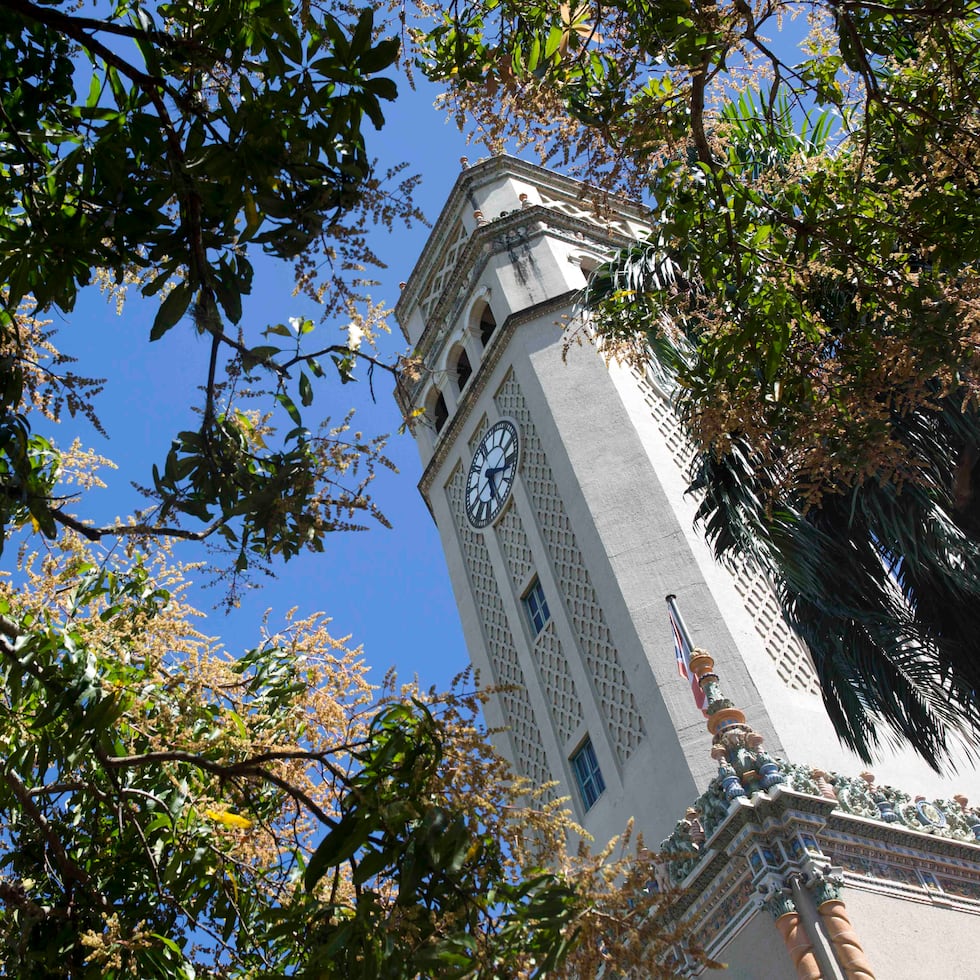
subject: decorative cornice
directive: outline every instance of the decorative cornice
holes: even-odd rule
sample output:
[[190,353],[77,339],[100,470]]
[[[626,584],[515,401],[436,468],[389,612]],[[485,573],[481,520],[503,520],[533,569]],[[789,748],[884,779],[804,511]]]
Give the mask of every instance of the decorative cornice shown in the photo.
[[[648,209],[634,201],[607,193],[602,190],[515,157],[502,155],[483,160],[463,171],[457,179],[447,200],[433,226],[433,230],[395,306],[395,314],[400,323],[405,310],[418,301],[421,288],[438,265],[447,240],[473,192],[480,187],[498,179],[503,174],[524,180],[559,197],[583,201],[592,198],[601,202],[603,210],[613,211],[641,222],[648,214]],[[533,211],[534,206],[523,212]]]
[[[824,826],[833,810],[833,804],[825,799],[794,792],[779,786],[770,793],[759,792],[750,800],[743,798],[732,804],[727,816],[700,847],[688,838],[682,821],[661,848],[668,854],[689,855],[688,860],[677,863],[671,870],[672,883],[682,891],[673,908],[679,915],[689,907],[750,840],[773,825],[783,825],[791,819],[805,826],[811,834]],[[678,873],[684,877],[678,881]]]
[[847,813],[835,809],[828,818],[826,828],[828,832],[845,833],[892,848],[909,848],[945,859],[954,858],[971,861],[980,867],[980,843],[963,839],[937,836],[926,831],[901,824],[886,824],[876,819]]
[[[887,824],[873,818],[843,812],[827,799],[779,786],[768,793],[759,791],[751,800],[743,798],[734,803],[725,819],[706,840],[697,845],[691,832],[692,821],[688,818],[679,822],[675,831],[662,846],[669,870],[669,884],[679,891],[671,906],[672,914],[678,918],[704,900],[716,883],[731,874],[729,866],[733,860],[745,859],[753,846],[772,837],[804,833],[824,842],[824,848],[833,841],[846,839],[869,843],[884,854],[911,853],[957,866],[970,865],[980,873],[980,845],[965,840],[934,836],[903,825]],[[803,855],[798,862],[799,867],[815,880],[814,862]]]
[[915,854],[920,862],[939,861],[959,866],[971,865],[980,875],[980,812],[964,799],[928,801],[888,786],[877,786],[870,771],[853,778],[775,759],[764,750],[762,737],[750,728],[743,713],[722,694],[713,659],[702,650],[692,650],[688,663],[707,697],[707,726],[713,737],[712,755],[719,763],[718,774],[663,843],[662,884],[680,890],[670,914],[697,919],[739,863],[747,860],[759,903],[779,917],[791,910],[787,890],[803,883],[820,905],[838,900],[844,880],[842,869],[831,868],[822,848],[842,840],[873,846],[884,854]]

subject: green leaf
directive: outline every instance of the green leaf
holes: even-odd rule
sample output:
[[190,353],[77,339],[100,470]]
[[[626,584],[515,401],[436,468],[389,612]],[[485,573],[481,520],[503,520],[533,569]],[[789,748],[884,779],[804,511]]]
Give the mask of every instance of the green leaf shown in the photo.
[[356,56],[369,48],[374,24],[374,12],[372,7],[368,6],[362,10],[350,42],[351,53]]
[[179,321],[186,311],[190,303],[192,292],[187,282],[181,282],[174,287],[161,304],[154,319],[150,334],[150,341],[158,340]]
[[[381,41],[374,47],[365,51],[358,60],[358,69],[365,74],[371,74],[389,67],[395,63],[400,47],[400,41],[396,38],[390,38]],[[394,82],[384,79],[374,79],[371,81],[386,81],[395,89]],[[395,98],[394,94],[390,98]]]
[[248,371],[261,364],[264,366],[269,361],[273,360],[276,356],[282,352],[280,347],[269,345],[260,345],[249,348],[248,352],[242,352],[242,359],[245,370]]
[[544,51],[545,60],[550,61],[554,55],[558,52],[564,33],[561,27],[554,26],[550,28],[545,44]]
[[364,89],[379,98],[388,101],[394,101],[397,97],[398,91],[396,83],[392,80],[384,77],[376,77],[368,80],[364,85]]
[[304,876],[304,886],[307,892],[311,891],[324,875],[332,868],[351,858],[366,842],[372,830],[371,821],[367,819],[358,811],[353,811],[346,814],[327,835],[310,857]]
[[276,395],[276,400],[284,407],[292,421],[298,426],[302,425],[302,418],[295,404],[289,396],[285,392],[281,392]]
[[301,372],[299,379],[299,391],[301,399],[301,404],[305,407],[311,406],[313,399],[313,391],[311,383],[305,372]]

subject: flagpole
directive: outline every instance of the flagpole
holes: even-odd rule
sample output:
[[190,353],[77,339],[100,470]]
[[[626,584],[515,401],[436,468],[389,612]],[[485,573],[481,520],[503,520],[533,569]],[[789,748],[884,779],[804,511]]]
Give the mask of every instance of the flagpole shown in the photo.
[[700,684],[700,680],[690,667],[690,658],[694,650],[689,633],[676,605],[676,595],[669,594],[665,597],[668,607],[668,615],[674,636],[675,652],[679,674],[689,682],[696,705],[706,716],[706,695]]
[[674,618],[682,638],[690,650],[694,650],[695,648],[683,618],[677,607],[675,594],[668,594],[665,598],[669,608]]

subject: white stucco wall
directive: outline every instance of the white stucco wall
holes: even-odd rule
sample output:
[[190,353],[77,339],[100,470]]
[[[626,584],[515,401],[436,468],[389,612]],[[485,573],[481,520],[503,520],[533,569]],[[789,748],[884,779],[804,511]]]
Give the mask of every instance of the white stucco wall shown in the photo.
[[947,980],[976,980],[980,975],[980,916],[936,904],[932,905],[848,887],[843,896],[852,925],[879,980],[921,980],[926,977]]

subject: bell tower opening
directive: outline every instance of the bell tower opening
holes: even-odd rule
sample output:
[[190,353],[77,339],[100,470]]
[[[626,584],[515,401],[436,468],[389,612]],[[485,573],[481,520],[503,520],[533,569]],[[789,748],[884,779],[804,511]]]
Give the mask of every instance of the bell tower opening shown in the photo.
[[497,324],[492,311],[488,303],[484,303],[478,321],[478,327],[481,344],[485,348],[497,328]]
[[458,389],[461,393],[472,374],[472,369],[469,358],[465,350],[462,350],[459,354],[456,363],[456,377]]
[[440,433],[448,420],[449,414],[447,405],[443,394],[439,392],[432,403],[431,412],[432,421],[436,434]]

